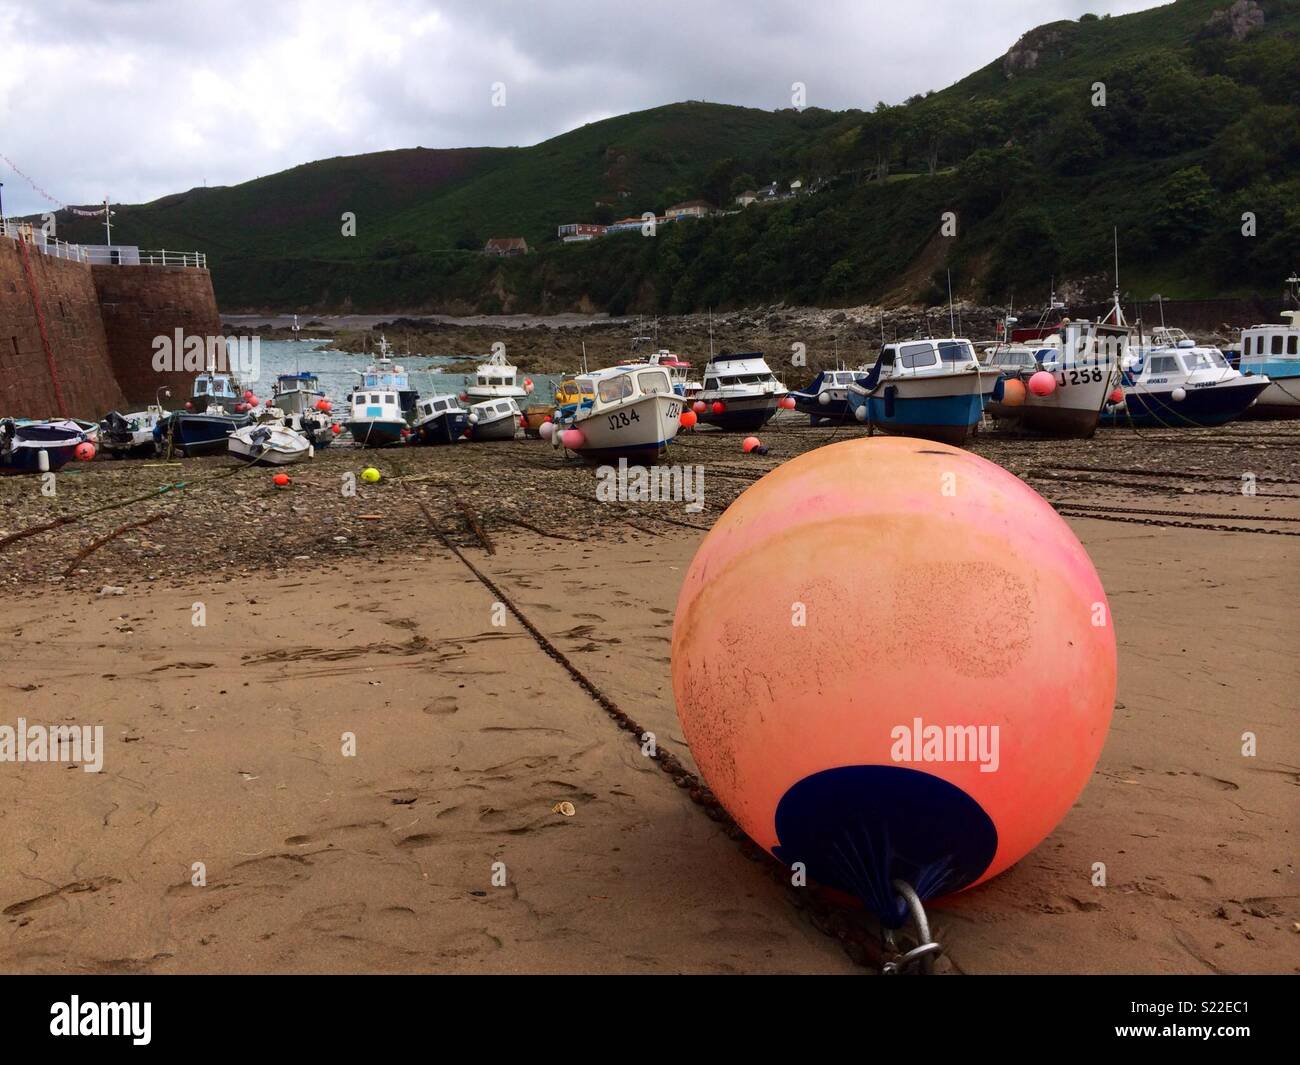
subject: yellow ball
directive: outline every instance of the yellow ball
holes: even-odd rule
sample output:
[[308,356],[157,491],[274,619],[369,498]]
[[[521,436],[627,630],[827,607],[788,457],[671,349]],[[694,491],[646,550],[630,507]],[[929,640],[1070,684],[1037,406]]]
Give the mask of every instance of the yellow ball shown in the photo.
[[362,471],[361,476],[362,480],[368,483],[377,483],[381,478],[381,474],[375,467],[368,467]]

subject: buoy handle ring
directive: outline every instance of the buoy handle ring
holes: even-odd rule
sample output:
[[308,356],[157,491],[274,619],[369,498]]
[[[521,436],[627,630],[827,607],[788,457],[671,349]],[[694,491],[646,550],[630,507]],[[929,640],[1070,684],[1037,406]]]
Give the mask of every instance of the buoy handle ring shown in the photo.
[[921,900],[911,885],[898,878],[891,883],[910,911],[916,930],[917,946],[898,956],[893,929],[886,929],[883,936],[886,950],[897,955],[882,966],[882,975],[902,975],[914,966],[918,966],[921,974],[932,975],[934,959],[943,952],[943,946],[932,940],[927,917]]

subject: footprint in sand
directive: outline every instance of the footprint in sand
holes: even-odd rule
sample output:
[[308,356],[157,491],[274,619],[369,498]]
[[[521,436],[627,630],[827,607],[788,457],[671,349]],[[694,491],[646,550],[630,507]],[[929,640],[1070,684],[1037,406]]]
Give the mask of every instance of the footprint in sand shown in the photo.
[[454,696],[440,696],[424,707],[422,712],[429,715],[444,715],[456,713],[459,709],[457,701]]

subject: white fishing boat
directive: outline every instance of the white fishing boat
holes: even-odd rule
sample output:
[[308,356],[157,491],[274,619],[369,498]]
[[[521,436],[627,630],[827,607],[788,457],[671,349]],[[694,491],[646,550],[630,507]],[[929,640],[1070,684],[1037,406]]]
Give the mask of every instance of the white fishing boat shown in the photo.
[[654,461],[663,453],[680,428],[680,417],[686,400],[675,392],[667,369],[658,365],[641,364],[609,368],[578,377],[580,391],[591,400],[580,403],[567,430],[552,433],[553,446],[563,446],[590,461],[606,462],[620,459]]
[[356,371],[362,379],[349,396],[350,414],[345,424],[352,437],[364,447],[383,447],[400,442],[409,425],[418,396],[410,385],[409,376],[402,366],[394,364],[387,354],[388,346],[385,338],[381,337],[379,358],[364,371]]
[[483,363],[477,366],[473,382],[466,385],[465,394],[473,401],[508,398],[517,400],[525,398],[529,392],[524,386],[516,383],[517,367],[507,361],[504,350],[497,350]]
[[1271,383],[1266,375],[1244,374],[1233,368],[1217,347],[1197,344],[1180,329],[1160,327],[1154,330],[1148,340],[1131,350],[1122,373],[1123,402],[1109,405],[1103,415],[1103,424],[1169,428],[1219,426],[1242,416]]
[[520,426],[521,412],[514,400],[509,398],[482,401],[471,405],[468,417],[470,439],[476,442],[508,440],[513,440]]
[[660,349],[646,355],[644,359],[630,360],[620,365],[631,368],[646,366],[660,366],[668,372],[673,390],[677,395],[684,397],[692,397],[702,389],[702,384],[691,380],[691,364],[667,349]]
[[948,336],[887,344],[867,375],[847,386],[847,401],[856,419],[889,434],[919,437],[956,445],[962,444],[978,424],[985,405],[1001,377],[1000,371],[980,365],[970,340]]
[[703,387],[695,398],[707,406],[699,416],[700,420],[726,430],[755,431],[772,418],[787,390],[774,375],[761,353],[751,352],[731,355],[719,355],[711,358],[704,371]]
[[231,433],[227,440],[229,453],[240,460],[261,465],[278,466],[289,465],[304,461],[312,457],[314,453],[313,445],[307,436],[286,426],[265,422],[248,425]]
[[[1064,319],[1053,332],[1028,341],[1011,341],[985,349],[983,365],[1000,373],[1002,381],[994,390],[986,407],[991,417],[1032,433],[1061,438],[1090,438],[1095,431],[1108,397],[1118,383],[1120,363],[1128,349],[1131,330],[1125,322],[1117,297],[1113,309],[1102,322]],[[1051,380],[1031,388],[1031,379],[1044,372]],[[1007,317],[1003,335],[1012,336],[1016,319]],[[1007,388],[1011,381],[1019,382],[1020,388]]]

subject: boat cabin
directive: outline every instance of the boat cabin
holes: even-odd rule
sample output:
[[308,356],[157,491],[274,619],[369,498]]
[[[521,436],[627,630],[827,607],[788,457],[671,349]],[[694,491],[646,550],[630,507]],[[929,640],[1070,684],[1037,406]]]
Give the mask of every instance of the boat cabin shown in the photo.
[[197,374],[194,381],[192,395],[194,399],[201,399],[211,403],[238,402],[243,400],[243,390],[233,374],[211,371]]
[[480,420],[496,420],[504,416],[512,415],[516,417],[521,416],[521,412],[514,400],[509,398],[487,400],[474,404],[471,409],[473,413],[477,414]]
[[576,381],[584,396],[579,409],[579,415],[589,412],[596,413],[620,406],[630,400],[657,394],[675,394],[668,371],[657,366],[633,367],[606,368],[593,374],[579,376]]
[[710,361],[706,367],[703,386],[705,393],[727,388],[750,388],[768,386],[767,390],[781,388],[780,384],[760,353],[749,353],[735,356],[718,357]]
[[421,399],[417,402],[416,411],[417,416],[422,420],[430,419],[436,416],[451,413],[465,413],[456,396],[450,395],[441,395]]
[[901,342],[886,345],[879,358],[882,378],[923,377],[974,370],[980,367],[970,340],[949,338]]
[[1290,316],[1290,325],[1257,325],[1242,330],[1240,356],[1243,361],[1263,362],[1272,359],[1283,359],[1294,360],[1300,357],[1300,323],[1297,319],[1297,312],[1284,312],[1284,316]]
[[351,396],[353,415],[354,420],[362,421],[381,420],[404,421],[400,392],[377,387],[367,388],[358,387]]
[[483,363],[476,368],[475,385],[485,387],[514,387],[516,383],[517,367],[507,362],[504,352],[498,351],[492,355]]

